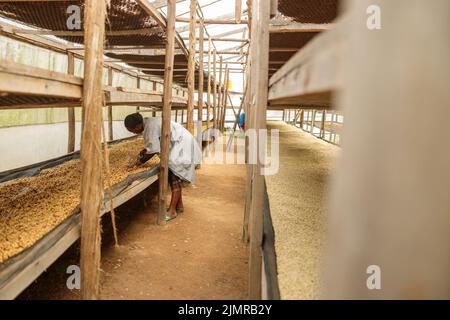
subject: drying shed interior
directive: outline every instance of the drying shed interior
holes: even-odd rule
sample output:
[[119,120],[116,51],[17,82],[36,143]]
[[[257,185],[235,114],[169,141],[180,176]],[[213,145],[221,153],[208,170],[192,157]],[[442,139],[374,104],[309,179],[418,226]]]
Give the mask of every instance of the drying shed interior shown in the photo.
[[[0,257],[0,299],[63,299],[135,298],[193,299],[347,299],[450,298],[448,269],[450,265],[449,136],[450,98],[448,0],[410,1],[406,12],[404,0],[95,0],[0,1]],[[195,169],[199,180],[183,186],[184,212],[168,220],[169,185],[173,187],[173,145],[178,142],[170,130],[178,125],[201,148],[203,161]],[[139,168],[129,166],[146,145],[143,138],[125,129],[124,118],[132,113],[161,118],[158,154]],[[82,272],[79,289],[67,288],[66,264],[76,264]],[[382,274],[383,291],[368,280],[372,272]],[[170,271],[173,265],[182,272],[175,277]]]

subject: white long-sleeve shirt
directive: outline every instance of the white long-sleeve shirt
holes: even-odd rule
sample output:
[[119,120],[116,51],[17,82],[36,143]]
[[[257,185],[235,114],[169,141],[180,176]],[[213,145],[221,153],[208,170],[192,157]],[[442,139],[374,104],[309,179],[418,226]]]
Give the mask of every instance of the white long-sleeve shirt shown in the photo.
[[[201,161],[201,150],[196,140],[191,133],[178,123],[171,121],[169,152],[169,168],[174,174],[187,181],[194,183],[195,181],[195,168]],[[160,144],[162,121],[161,117],[144,118],[144,129],[143,136],[146,149],[148,154],[160,153]]]

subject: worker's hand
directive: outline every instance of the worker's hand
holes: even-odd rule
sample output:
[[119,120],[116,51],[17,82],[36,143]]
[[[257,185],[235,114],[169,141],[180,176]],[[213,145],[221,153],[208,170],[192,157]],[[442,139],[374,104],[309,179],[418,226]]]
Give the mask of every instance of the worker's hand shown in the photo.
[[130,171],[141,165],[140,158],[141,157],[140,155],[136,158],[130,158],[128,162],[127,169],[129,171]]

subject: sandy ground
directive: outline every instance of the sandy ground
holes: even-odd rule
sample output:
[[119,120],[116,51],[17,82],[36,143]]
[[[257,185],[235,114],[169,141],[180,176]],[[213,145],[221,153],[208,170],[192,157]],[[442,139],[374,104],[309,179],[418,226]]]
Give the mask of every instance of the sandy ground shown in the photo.
[[[242,220],[245,194],[245,167],[240,165],[204,165],[197,173],[197,182],[195,186],[184,189],[183,197],[185,209],[183,214],[163,227],[155,226],[156,212],[156,185],[139,199],[135,199],[118,209],[118,223],[120,247],[116,249],[113,244],[109,218],[104,218],[103,225],[104,234],[103,239],[101,290],[101,299],[247,299],[248,259],[247,248],[241,241]],[[78,263],[78,244],[76,244],[18,298],[23,299],[79,299],[79,291],[68,289],[66,285],[67,276],[66,270],[69,265]],[[145,210],[143,204],[146,199],[147,203]]]
[[311,135],[291,126],[278,122],[268,122],[268,129],[280,129],[280,165],[279,172],[275,175],[266,177],[267,188],[273,225],[275,233],[275,247],[277,259],[278,279],[282,299],[315,299],[319,297],[320,291],[321,256],[325,230],[328,179],[339,152],[339,148],[316,138]]

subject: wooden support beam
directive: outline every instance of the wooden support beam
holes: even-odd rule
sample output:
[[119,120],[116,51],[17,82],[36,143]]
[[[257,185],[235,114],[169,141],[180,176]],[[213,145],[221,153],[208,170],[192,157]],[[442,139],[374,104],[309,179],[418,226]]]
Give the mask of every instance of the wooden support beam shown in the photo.
[[[243,222],[243,228],[242,241],[246,244],[248,244],[250,240],[249,229],[249,222],[251,203],[251,193],[253,174],[253,166],[249,162],[249,143],[245,142],[245,147],[246,171],[245,204]],[[251,67],[251,59],[249,59],[248,62],[245,75],[247,91],[246,92],[244,98],[245,125],[246,130],[250,129],[253,125],[252,118],[251,106],[253,94],[253,85],[252,81],[254,72],[254,68]],[[247,7],[250,8],[250,0],[247,0]],[[250,46],[249,51],[252,52],[254,46]],[[250,32],[249,37],[253,36]],[[249,14],[249,18],[251,19],[251,14]]]
[[207,68],[208,72],[207,85],[207,120],[206,118],[207,124],[207,128],[211,127],[210,126],[210,122],[211,104],[211,41],[209,38],[208,55],[208,63]]
[[310,131],[313,135],[314,131],[315,124],[316,118],[316,110],[312,110],[312,114],[311,125]]
[[223,60],[222,56],[219,57],[220,63],[219,75],[218,88],[218,95],[217,114],[217,127],[219,130],[221,125],[220,121],[221,117],[222,95],[222,86],[223,66]]
[[[204,22],[204,24],[220,24],[231,25],[248,24],[248,20],[244,19],[242,20],[238,23],[233,19],[205,19]],[[186,18],[180,17],[175,20],[178,22],[190,23],[191,22],[190,18]],[[198,21],[195,23],[199,23]]]
[[334,25],[332,24],[313,24],[293,22],[285,23],[287,22],[281,22],[277,23],[273,21],[269,28],[270,33],[313,33],[326,31],[332,29]]
[[197,140],[200,146],[202,142],[202,132],[201,128],[203,121],[203,106],[204,98],[203,100],[204,86],[204,63],[203,65],[204,57],[204,32],[203,23],[200,23],[199,34],[199,49],[200,53],[199,58],[199,68],[198,91],[198,106],[197,119],[199,123],[200,128],[196,134],[197,136]]
[[[231,38],[225,38],[214,36],[216,37],[210,37],[211,40],[215,42],[238,42],[247,43],[248,41],[247,39]],[[185,40],[189,40],[189,38],[188,37],[184,37],[181,39]],[[196,39],[197,40],[199,40],[198,36]]]
[[[70,107],[66,110],[68,110],[68,148],[66,152],[71,153],[75,151],[75,127],[76,123],[75,118],[75,109],[74,107]],[[67,70],[69,75],[74,75],[74,54],[69,52],[67,56],[68,60],[68,68]]]
[[304,129],[303,128],[304,120],[304,116],[305,110],[303,109],[301,109],[300,122],[300,128]]
[[[83,31],[56,30],[34,29],[24,29],[16,28],[12,30],[16,34],[44,35],[63,36],[71,36],[75,37],[78,36],[82,37],[84,35]],[[145,29],[127,30],[107,31],[106,34],[108,37],[112,37],[119,36],[117,37],[136,35],[142,35],[142,36],[154,34],[156,30],[149,29],[147,28],[143,28]]]
[[190,0],[190,14],[189,37],[189,48],[188,71],[188,104],[187,125],[187,129],[190,133],[194,135],[194,124],[193,120],[194,106],[195,77],[195,64],[196,40],[195,42],[196,34],[196,0]]
[[322,116],[320,132],[320,138],[322,138],[323,139],[325,134],[325,130],[326,112],[324,109],[322,112]]
[[242,11],[242,0],[235,0],[235,21],[237,24],[241,23]]
[[16,63],[9,61],[0,59],[0,92],[5,92],[18,94],[33,95],[60,98],[68,98],[79,99],[82,95],[82,89],[81,87],[83,82],[81,78],[66,74]]
[[240,27],[240,28],[228,31],[218,34],[215,35],[215,37],[221,38],[236,34],[247,30],[248,29],[247,26],[243,26],[245,27]]
[[269,99],[271,106],[278,105],[282,106],[285,105],[315,105],[318,107],[331,107],[332,103],[332,93],[343,85],[343,77],[340,71],[342,58],[345,54],[345,49],[348,45],[348,38],[345,29],[346,18],[344,18],[337,23],[335,28],[320,34],[297,53],[276,72],[270,79]]
[[81,201],[80,205],[82,214],[80,261],[81,277],[81,295],[83,299],[98,299],[99,285],[101,239],[100,232],[100,214],[103,198],[101,136],[103,96],[102,85],[103,63],[103,46],[105,26],[106,6],[106,1],[86,0],[85,5],[84,37],[86,49],[85,54],[83,96],[83,107],[85,111],[81,147],[81,166],[82,170],[81,185]]
[[[157,22],[159,26],[166,30],[167,27],[167,23],[166,21],[155,7],[147,1],[145,0],[136,0],[141,7]],[[182,40],[178,33],[175,33],[175,40],[178,46],[182,51],[187,58],[189,54],[189,53]]]
[[[258,131],[266,128],[266,115],[268,79],[269,41],[269,32],[270,2],[261,0],[253,0],[252,5],[253,14],[259,19],[252,19],[252,44],[255,43],[256,47],[252,54],[252,68],[255,68],[257,76],[253,79],[255,82],[254,103],[254,128]],[[262,295],[261,281],[262,277],[262,249],[263,227],[263,213],[264,203],[265,181],[262,164],[265,163],[265,145],[260,144],[259,135],[257,133],[257,146],[263,150],[258,150],[258,160],[256,165],[254,165],[250,219],[250,247],[249,270],[249,299],[261,299]]]
[[213,53],[213,72],[214,76],[213,83],[213,127],[216,128],[217,128],[217,80],[216,82],[217,76],[217,57],[216,50],[214,50]]
[[270,0],[270,16],[271,18],[277,15],[278,13],[278,0]]
[[228,91],[229,75],[228,64],[226,67],[225,77],[224,90],[224,95],[223,108],[221,122],[221,130],[223,133],[225,124],[227,107],[228,97]]
[[[113,141],[114,140],[113,129],[113,115],[112,108],[114,108],[110,105],[111,106],[107,106],[108,114],[108,137],[109,141]],[[112,67],[108,67],[108,84],[111,88],[113,85],[113,71]]]
[[165,224],[166,206],[166,198],[168,183],[168,173],[170,134],[172,99],[173,68],[175,45],[175,25],[176,5],[175,0],[168,0],[167,17],[166,55],[165,57],[164,92],[162,119],[161,140],[160,163],[159,190],[158,204],[159,204],[158,216],[157,220],[158,224]]
[[[141,85],[141,78],[138,76],[136,80],[137,80],[137,89],[140,89]],[[139,112],[140,110],[140,106],[137,106],[136,108],[136,112]]]

